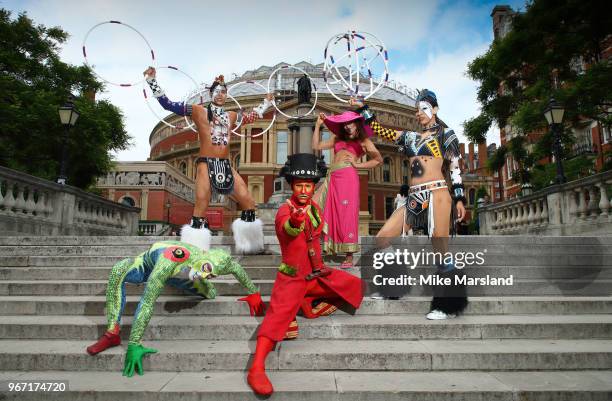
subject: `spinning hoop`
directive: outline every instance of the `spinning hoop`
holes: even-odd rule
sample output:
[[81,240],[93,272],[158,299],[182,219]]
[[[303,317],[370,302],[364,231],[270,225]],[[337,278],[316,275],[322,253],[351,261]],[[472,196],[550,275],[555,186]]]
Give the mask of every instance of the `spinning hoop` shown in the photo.
[[[160,122],[169,127],[175,129],[179,129],[188,128],[195,132],[198,132],[195,128],[195,124],[187,119],[187,115],[185,113],[184,118],[186,123],[186,127],[179,127],[173,124],[169,123],[159,116],[159,115],[151,106],[146,91],[146,76],[143,82],[143,93],[147,106],[152,113],[157,117]],[[156,69],[170,69],[179,72],[191,80],[196,88],[198,87],[197,82],[189,75],[185,72],[174,66],[163,66]],[[191,97],[191,92],[187,92],[189,93],[184,97],[183,102],[183,108],[186,109],[187,102],[187,98]]]
[[273,102],[273,105],[277,112],[286,117],[292,119],[304,117],[308,115],[314,111],[318,100],[318,92],[315,84],[310,75],[304,70],[302,68],[291,65],[286,65],[278,68],[273,71],[270,75],[267,84],[267,93],[271,93],[270,89],[271,85],[272,77],[279,71],[283,69],[292,68],[301,72],[307,76],[311,84],[314,89],[315,99],[314,103],[310,110],[306,113],[302,115],[292,116],[287,114],[282,111],[277,107],[276,102]]
[[[241,134],[236,131],[242,124],[243,116],[235,125],[231,132],[238,136],[243,137],[258,137],[270,130],[274,123],[276,118],[276,112],[274,112],[273,117],[268,127],[260,133],[253,135],[245,135]],[[259,83],[254,81],[242,81],[235,84],[228,88],[227,92],[227,96],[231,99],[238,105],[240,112],[239,114],[242,115],[243,108],[237,100],[230,94],[231,90],[242,84],[253,84],[262,88],[268,93],[266,87]],[[272,102],[275,108],[276,108],[274,100]]]
[[95,25],[87,32],[83,41],[82,48],[83,55],[85,60],[85,63],[99,79],[107,83],[115,86],[124,87],[128,87],[137,85],[145,81],[144,79],[136,82],[130,83],[119,83],[113,82],[103,77],[94,70],[93,66],[89,62],[87,58],[86,43],[88,37],[93,30],[102,25],[107,24],[117,24],[122,25],[130,29],[138,34],[144,41],[150,50],[151,58],[154,68],[156,65],[155,54],[149,43],[145,37],[140,32],[130,25],[119,21],[114,20],[110,20],[99,23]]
[[[385,44],[374,35],[367,32],[360,32],[352,30],[347,33],[334,35],[328,42],[324,51],[324,58],[325,58],[323,79],[328,90],[337,100],[348,104],[348,101],[341,98],[334,93],[329,84],[328,74],[337,81],[333,83],[341,83],[342,86],[351,93],[357,96],[362,96],[359,89],[362,67],[368,70],[369,90],[368,94],[364,96],[364,100],[374,95],[384,84],[388,82],[389,75],[388,68],[388,54]],[[384,70],[376,87],[374,85],[374,78],[371,69],[371,62],[380,56],[384,65]],[[352,71],[352,65],[349,65],[349,78],[348,82],[342,75],[337,64],[345,58],[354,59],[356,71]],[[347,42],[347,52],[336,60],[331,53],[330,48],[330,44],[335,45],[343,39]],[[371,48],[376,49],[377,54],[369,59],[363,57],[363,66],[360,68],[359,59],[359,52]],[[364,43],[361,47],[356,44],[356,38],[361,39]],[[378,42],[379,44],[373,43],[372,40]],[[355,75],[355,81],[353,81],[353,75]],[[372,37],[371,40],[366,36]]]

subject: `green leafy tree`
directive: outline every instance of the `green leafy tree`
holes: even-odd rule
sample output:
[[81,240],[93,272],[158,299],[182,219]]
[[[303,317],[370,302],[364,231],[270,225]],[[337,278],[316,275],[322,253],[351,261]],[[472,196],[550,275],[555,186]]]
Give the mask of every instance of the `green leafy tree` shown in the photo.
[[[612,105],[612,65],[609,60],[601,58],[603,41],[611,34],[612,14],[605,11],[607,2],[599,0],[586,3],[578,0],[568,0],[560,2],[553,0],[535,0],[528,3],[525,12],[514,16],[511,31],[503,38],[495,40],[485,54],[478,57],[469,64],[468,75],[479,83],[477,97],[481,107],[481,114],[463,123],[466,135],[472,142],[483,142],[492,123],[496,123],[500,128],[509,123],[520,136],[538,130],[547,131],[547,123],[542,114],[551,96],[563,104],[566,110],[564,120],[570,126],[585,118],[598,121],[605,125],[610,125],[610,114],[608,110]],[[535,161],[551,154],[552,149],[550,135],[544,135],[536,145],[532,156],[528,157],[532,150],[526,153],[522,152],[518,146],[511,146],[506,150],[499,149],[500,155],[510,152],[522,166],[525,173]],[[566,130],[561,138],[565,147],[572,143],[571,134]],[[529,174],[520,173],[524,180]],[[527,144],[523,140],[521,145],[524,149]],[[586,64],[585,70],[577,67]]]
[[61,61],[59,55],[60,45],[66,41],[68,34],[59,27],[47,27],[35,24],[24,12],[13,19],[9,11],[0,8],[0,164],[18,170],[47,179],[54,180],[58,175],[64,130],[59,120],[58,107],[64,104],[72,93],[77,94],[74,102],[80,114],[77,124],[71,129],[68,144],[68,184],[87,189],[94,181],[95,177],[106,173],[112,166],[111,151],[126,149],[129,145],[130,138],[125,130],[121,110],[106,101],[91,101],[86,94],[104,89],[87,67],[70,65]]

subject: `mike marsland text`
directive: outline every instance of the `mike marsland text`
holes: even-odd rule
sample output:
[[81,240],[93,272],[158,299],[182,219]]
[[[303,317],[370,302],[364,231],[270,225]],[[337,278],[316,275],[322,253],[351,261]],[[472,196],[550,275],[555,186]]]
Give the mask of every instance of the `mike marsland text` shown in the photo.
[[457,275],[453,277],[442,277],[436,274],[421,275],[415,276],[405,274],[393,277],[386,277],[382,275],[375,275],[373,278],[373,283],[378,286],[428,285],[438,286],[453,285],[482,286],[480,285],[495,286],[512,286],[514,281],[513,275],[506,277],[493,277],[489,275],[481,277],[469,277],[465,275]]

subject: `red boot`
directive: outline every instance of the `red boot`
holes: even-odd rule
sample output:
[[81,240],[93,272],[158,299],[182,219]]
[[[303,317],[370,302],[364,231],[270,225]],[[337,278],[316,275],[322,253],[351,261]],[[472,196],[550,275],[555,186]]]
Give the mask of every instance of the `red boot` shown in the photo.
[[260,395],[267,396],[271,395],[274,392],[272,384],[268,378],[266,374],[265,370],[255,370],[251,368],[248,373],[247,380],[248,383],[255,393]]
[[265,372],[265,360],[267,356],[272,350],[274,348],[275,342],[267,337],[261,336],[257,339],[256,349],[253,364],[248,373],[247,378],[248,383],[255,393],[266,396],[273,394],[273,387]]
[[121,340],[119,332],[115,333],[108,331],[106,331],[102,337],[95,343],[89,346],[86,350],[91,355],[95,355],[107,349],[121,344]]

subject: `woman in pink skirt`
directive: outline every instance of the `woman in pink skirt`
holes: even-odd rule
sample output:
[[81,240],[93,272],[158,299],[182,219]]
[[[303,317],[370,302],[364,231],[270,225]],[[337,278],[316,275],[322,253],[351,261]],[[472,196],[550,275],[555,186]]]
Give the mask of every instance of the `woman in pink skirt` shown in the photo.
[[[373,168],[382,163],[382,156],[369,138],[373,134],[369,126],[365,125],[363,117],[357,113],[350,110],[341,114],[327,117],[324,113],[320,113],[315,128],[312,141],[313,150],[334,149],[334,159],[328,170],[326,178],[315,196],[317,203],[323,208],[324,228],[324,250],[328,253],[334,254],[345,253],[346,257],[341,265],[342,268],[353,268],[353,253],[359,252],[359,185],[358,168]],[[320,128],[323,122],[332,133],[332,137],[328,140],[320,142]],[[363,163],[359,161],[366,153],[371,159]]]

